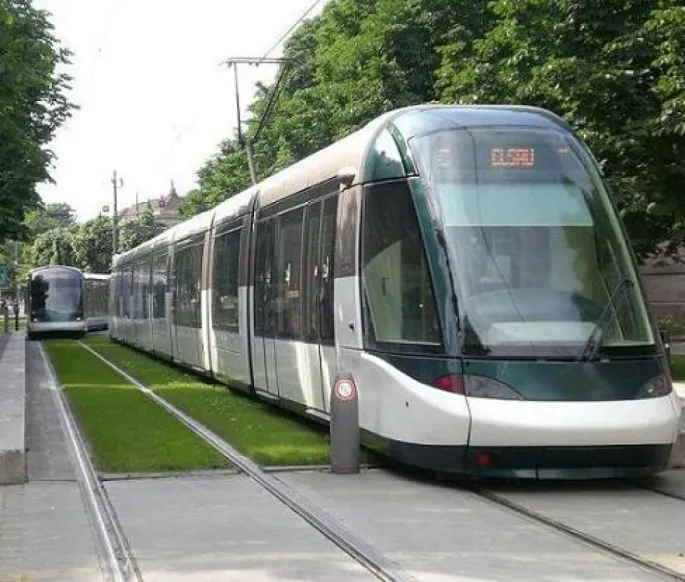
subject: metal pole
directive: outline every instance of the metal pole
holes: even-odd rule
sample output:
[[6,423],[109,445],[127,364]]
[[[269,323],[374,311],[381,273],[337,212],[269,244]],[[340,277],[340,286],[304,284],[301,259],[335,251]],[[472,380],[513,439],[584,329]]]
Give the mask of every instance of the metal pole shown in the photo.
[[238,78],[238,62],[228,62],[234,67],[234,77],[236,96],[237,122],[238,134],[238,142],[245,147],[247,158],[250,175],[253,184],[257,184],[255,166],[253,157],[252,146],[249,139],[243,137],[241,123],[241,117]]
[[247,156],[249,169],[251,178],[253,185],[257,185],[257,180],[254,162],[253,157],[252,145],[249,139],[245,139],[245,145]]
[[116,255],[118,250],[118,188],[123,186],[123,180],[117,177],[117,173],[114,169],[112,180],[111,180],[113,187],[113,204],[112,227],[112,256]]
[[239,96],[238,75],[238,67],[237,63],[233,63],[234,71],[234,78],[236,94],[237,123],[238,137],[238,141],[241,146],[243,143],[241,124],[240,100]]

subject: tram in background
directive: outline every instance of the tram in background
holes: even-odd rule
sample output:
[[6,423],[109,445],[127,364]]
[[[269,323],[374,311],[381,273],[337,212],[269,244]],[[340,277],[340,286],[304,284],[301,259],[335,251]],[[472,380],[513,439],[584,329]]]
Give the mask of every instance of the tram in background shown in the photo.
[[81,334],[89,331],[106,329],[108,325],[108,317],[109,275],[85,273],[75,267],[63,266],[46,266],[34,270],[29,274],[26,291],[27,334],[29,339],[48,334]]
[[654,473],[666,469],[676,440],[680,405],[674,393],[663,347],[648,309],[633,253],[592,154],[564,120],[542,109],[514,106],[451,106],[425,105],[389,112],[351,135],[113,260],[110,337],[221,380],[312,418],[329,421],[331,389],[339,376],[351,375],[359,391],[359,425],[365,445],[407,464],[454,473],[528,478],[613,477]]

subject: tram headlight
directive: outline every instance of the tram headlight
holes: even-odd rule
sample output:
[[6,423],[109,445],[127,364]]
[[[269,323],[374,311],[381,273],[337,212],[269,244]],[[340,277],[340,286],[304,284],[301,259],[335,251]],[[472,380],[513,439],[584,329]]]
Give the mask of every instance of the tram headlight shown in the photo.
[[651,379],[642,386],[636,396],[636,399],[651,398],[665,396],[671,393],[673,389],[671,381],[666,374],[661,374]]
[[465,395],[470,397],[511,400],[523,400],[522,396],[517,392],[505,384],[489,377],[472,375],[462,376],[455,374],[448,374],[437,379],[434,384],[436,388],[449,392]]

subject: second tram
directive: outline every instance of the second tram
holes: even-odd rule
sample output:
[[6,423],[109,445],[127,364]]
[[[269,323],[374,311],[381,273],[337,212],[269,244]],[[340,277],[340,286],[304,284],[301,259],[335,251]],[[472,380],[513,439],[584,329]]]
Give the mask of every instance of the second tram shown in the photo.
[[63,266],[48,266],[34,269],[29,275],[26,292],[27,334],[30,340],[40,335],[60,333],[73,333],[78,334],[97,329],[107,329],[108,323],[109,275],[85,273],[75,267]]

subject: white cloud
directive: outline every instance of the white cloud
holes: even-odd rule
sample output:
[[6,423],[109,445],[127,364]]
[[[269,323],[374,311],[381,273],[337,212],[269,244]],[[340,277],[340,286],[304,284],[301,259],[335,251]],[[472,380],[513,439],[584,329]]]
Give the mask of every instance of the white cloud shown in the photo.
[[[196,0],[192,3],[163,0],[34,0],[35,5],[52,13],[56,36],[73,52],[72,63],[66,70],[73,78],[70,98],[81,107],[58,133],[51,147],[57,156],[52,175],[58,184],[38,188],[45,202],[66,202],[75,207],[80,220],[94,217],[106,203],[111,206],[111,174],[116,167],[126,185],[120,192],[119,208],[134,203],[137,191],[141,201],[167,192],[172,179],[181,194],[194,187],[197,170],[216,149],[217,144],[236,129],[236,114],[233,72],[218,63],[229,57],[260,56],[310,7],[314,0]],[[240,67],[240,98],[243,111],[252,98],[255,80],[271,81],[277,69],[272,65],[252,67]],[[326,2],[322,0],[310,16],[318,14]],[[270,56],[278,56],[280,49]]]

